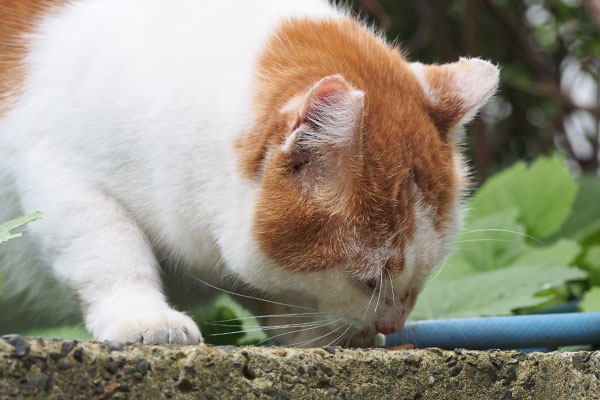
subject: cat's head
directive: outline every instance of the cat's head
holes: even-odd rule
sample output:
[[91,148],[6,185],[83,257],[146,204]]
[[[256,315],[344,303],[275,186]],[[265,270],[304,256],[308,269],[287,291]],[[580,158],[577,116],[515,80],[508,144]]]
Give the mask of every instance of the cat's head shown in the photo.
[[462,196],[467,186],[466,169],[457,144],[457,133],[495,91],[498,83],[498,69],[489,63],[478,59],[463,59],[453,64],[427,65],[406,62],[398,53],[391,70],[368,73],[349,69],[307,80],[296,88],[283,88],[271,104],[278,104],[258,126],[269,133],[259,172],[260,184],[254,218],[254,237],[268,264],[257,286],[297,304],[314,307],[334,322],[330,328],[341,328],[321,342],[329,343],[349,325],[348,333],[355,336],[354,344],[365,344],[378,332],[387,334],[401,329],[429,272],[449,254],[454,236],[460,225]]

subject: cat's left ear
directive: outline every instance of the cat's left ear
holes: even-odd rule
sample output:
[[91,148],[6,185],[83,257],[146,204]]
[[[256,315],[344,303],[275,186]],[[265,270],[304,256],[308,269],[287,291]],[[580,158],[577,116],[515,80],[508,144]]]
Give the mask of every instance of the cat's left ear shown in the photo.
[[364,92],[355,89],[340,75],[332,75],[324,78],[314,84],[305,96],[294,98],[285,108],[294,113],[294,122],[290,133],[284,145],[284,150],[291,152],[315,152],[324,155],[346,147],[352,144],[361,119],[364,102]]
[[495,92],[499,81],[499,69],[492,64],[477,58],[467,59],[462,57],[457,63],[438,65],[425,65],[418,63],[410,63],[411,67],[424,92],[429,104],[428,109],[433,121],[442,137],[446,138],[454,131],[469,121]]

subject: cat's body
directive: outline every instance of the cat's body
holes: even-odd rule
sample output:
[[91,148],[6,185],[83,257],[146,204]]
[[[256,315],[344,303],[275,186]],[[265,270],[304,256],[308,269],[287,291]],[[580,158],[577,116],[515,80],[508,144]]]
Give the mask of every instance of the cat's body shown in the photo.
[[[268,298],[322,311],[332,324],[313,331],[279,338],[288,343],[333,332],[313,343],[328,343],[355,334],[355,344],[367,344],[377,331],[388,333],[400,327],[428,271],[446,255],[459,220],[459,204],[465,176],[450,133],[492,93],[497,81],[497,69],[479,60],[463,61],[438,72],[416,64],[411,65],[369,31],[321,0],[281,0],[210,2],[198,1],[86,0],[20,3],[31,12],[10,13],[17,2],[1,1],[6,18],[16,29],[0,29],[0,78],[0,168],[1,174],[0,220],[36,210],[44,211],[43,219],[30,225],[27,239],[0,248],[7,260],[4,296],[10,295],[11,281],[23,288],[32,253],[38,264],[51,266],[54,274],[81,302],[87,329],[98,339],[193,343],[202,338],[190,318],[171,309],[161,291],[160,264],[176,265],[176,273],[200,278],[223,288],[236,281],[238,291],[250,288]],[[284,309],[271,303],[265,313],[281,313]]]

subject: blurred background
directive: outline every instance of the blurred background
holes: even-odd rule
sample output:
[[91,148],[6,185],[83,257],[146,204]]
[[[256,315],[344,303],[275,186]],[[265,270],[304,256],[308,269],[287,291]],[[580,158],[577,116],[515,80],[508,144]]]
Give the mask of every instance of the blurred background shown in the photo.
[[501,66],[501,85],[498,94],[469,127],[468,145],[475,178],[481,183],[495,172],[519,160],[530,161],[541,155],[558,153],[567,159],[574,172],[597,174],[599,169],[600,89],[598,83],[600,72],[600,0],[353,0],[354,9],[383,30],[390,39],[395,40],[411,61],[438,63],[457,61],[460,56],[481,57]]

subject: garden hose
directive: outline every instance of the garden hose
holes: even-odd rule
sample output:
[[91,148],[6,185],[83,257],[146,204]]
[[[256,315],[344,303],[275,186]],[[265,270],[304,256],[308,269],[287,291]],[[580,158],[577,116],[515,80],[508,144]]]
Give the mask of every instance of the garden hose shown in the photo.
[[435,347],[446,349],[462,348],[475,349],[554,349],[561,346],[580,345],[595,345],[600,344],[600,312],[590,312],[586,313],[573,313],[529,315],[455,319],[431,320],[408,322],[400,332],[386,336],[386,346],[396,346],[404,344],[413,344],[416,348]]

